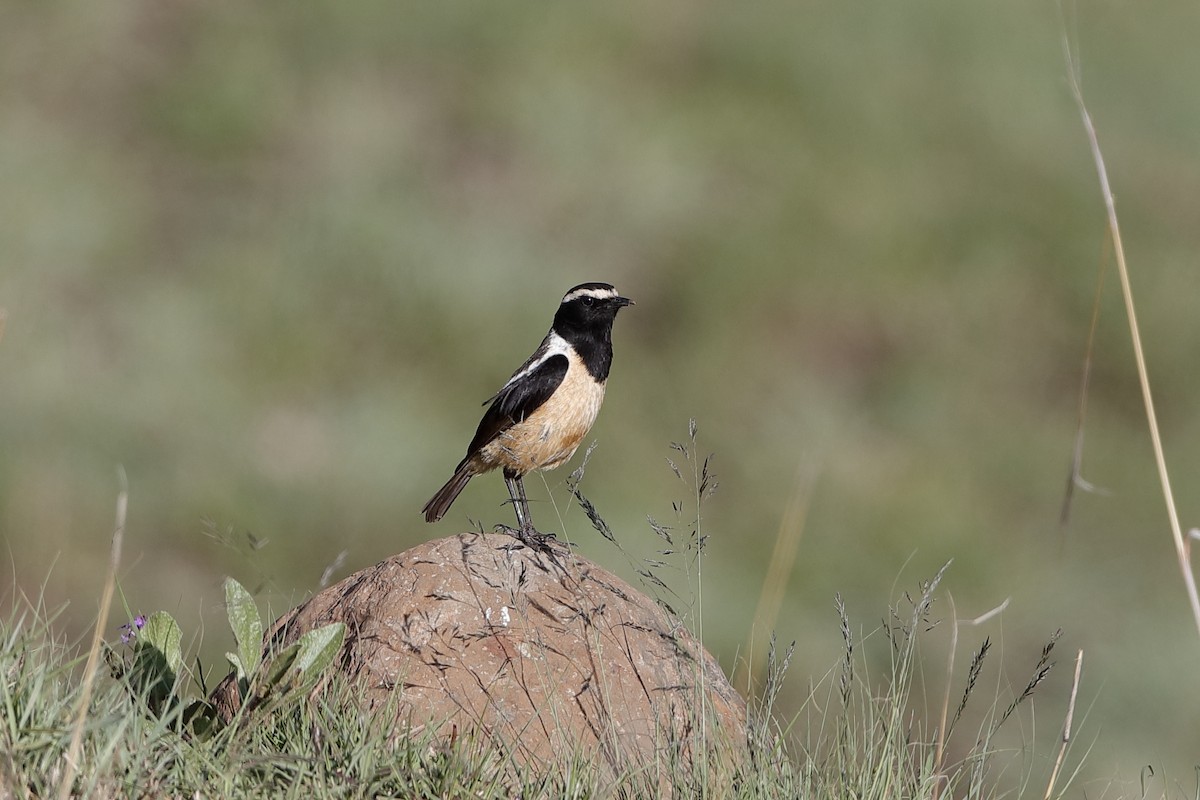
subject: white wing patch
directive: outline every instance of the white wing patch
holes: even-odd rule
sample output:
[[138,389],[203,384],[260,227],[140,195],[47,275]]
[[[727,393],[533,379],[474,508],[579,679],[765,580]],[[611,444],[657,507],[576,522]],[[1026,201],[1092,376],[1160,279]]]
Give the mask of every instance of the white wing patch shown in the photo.
[[593,380],[574,352],[567,354],[570,364],[562,383],[545,402],[526,418],[501,431],[495,438],[482,447],[476,457],[482,472],[502,465],[521,476],[535,470],[551,469],[570,459],[596,419],[605,395],[605,384]]
[[557,355],[562,355],[570,358],[573,352],[565,339],[552,330],[547,335],[528,361],[518,369],[493,397],[500,395],[515,383],[526,377],[538,368],[548,359]]

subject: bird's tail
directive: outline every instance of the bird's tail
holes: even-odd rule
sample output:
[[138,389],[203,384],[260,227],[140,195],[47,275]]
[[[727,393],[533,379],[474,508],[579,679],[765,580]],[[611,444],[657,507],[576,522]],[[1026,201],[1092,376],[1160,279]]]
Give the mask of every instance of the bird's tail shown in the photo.
[[422,510],[427,522],[435,522],[441,519],[475,473],[468,462],[460,465],[450,479],[425,505]]

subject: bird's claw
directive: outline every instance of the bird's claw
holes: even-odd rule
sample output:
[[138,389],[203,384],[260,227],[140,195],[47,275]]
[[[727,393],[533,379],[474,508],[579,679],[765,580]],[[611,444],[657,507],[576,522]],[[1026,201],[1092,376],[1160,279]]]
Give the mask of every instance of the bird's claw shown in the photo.
[[536,551],[553,555],[553,548],[551,543],[559,543],[554,533],[543,533],[536,530],[531,523],[518,528],[500,524],[495,526],[495,531],[513,536],[522,544]]

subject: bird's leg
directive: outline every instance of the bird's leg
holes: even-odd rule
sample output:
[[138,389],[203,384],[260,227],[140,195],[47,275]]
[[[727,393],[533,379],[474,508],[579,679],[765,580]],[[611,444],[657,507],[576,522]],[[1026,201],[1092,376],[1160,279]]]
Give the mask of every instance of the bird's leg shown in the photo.
[[531,520],[527,497],[524,489],[522,477],[505,470],[504,478],[510,495],[510,499],[513,505],[519,529],[523,533],[536,532]]
[[514,529],[503,526],[499,526],[513,535],[523,543],[535,549],[543,550],[547,549],[546,541],[555,538],[553,534],[544,534],[537,531],[532,522],[527,498],[521,476],[505,470],[504,477],[516,515],[518,527]]

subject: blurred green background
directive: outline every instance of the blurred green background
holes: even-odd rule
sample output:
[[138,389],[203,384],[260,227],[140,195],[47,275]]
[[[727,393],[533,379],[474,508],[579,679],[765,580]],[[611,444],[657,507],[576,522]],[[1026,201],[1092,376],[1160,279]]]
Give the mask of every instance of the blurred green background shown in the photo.
[[[122,464],[128,474],[130,508],[121,586],[134,612],[165,608],[203,635],[209,665],[229,646],[219,605],[224,574],[258,588],[276,613],[316,589],[323,569],[348,550],[334,580],[427,538],[512,518],[498,477],[475,480],[442,524],[426,526],[417,511],[459,460],[486,399],[539,341],[564,290],[583,280],[608,280],[639,303],[616,320],[616,361],[583,488],[634,554],[651,554],[658,543],[644,519],[672,520],[671,502],[687,498],[663,459],[694,416],[721,487],[705,510],[704,639],[728,671],[769,633],[750,630],[759,591],[789,503],[806,507],[798,556],[775,629],[799,643],[782,710],[794,714],[813,681],[837,663],[841,642],[832,597],[840,591],[857,626],[876,628],[890,602],[954,558],[943,585],[965,618],[1012,599],[999,619],[961,633],[959,664],[986,634],[1002,644],[983,681],[1023,683],[1046,636],[1063,626],[1059,667],[1037,696],[1037,758],[1052,759],[1077,647],[1086,651],[1081,703],[1087,793],[1135,787],[1143,766],[1193,789],[1200,756],[1200,650],[1168,534],[1091,158],[1066,82],[1059,11],[1051,2],[605,5],[18,1],[0,5],[0,305],[8,318],[0,350],[0,531],[17,585],[67,607],[63,628],[77,636],[96,613]],[[1117,198],[1166,446],[1185,527],[1197,523],[1200,170],[1200,11],[1195,4],[1095,2],[1067,14]],[[1058,526],[1092,303],[1099,272],[1106,270],[1083,472],[1109,494],[1077,494],[1069,526]],[[584,554],[630,577],[630,563],[599,538],[574,506],[564,523]],[[542,528],[566,502],[566,469],[528,481]],[[943,652],[924,668],[933,703],[940,700]]]

